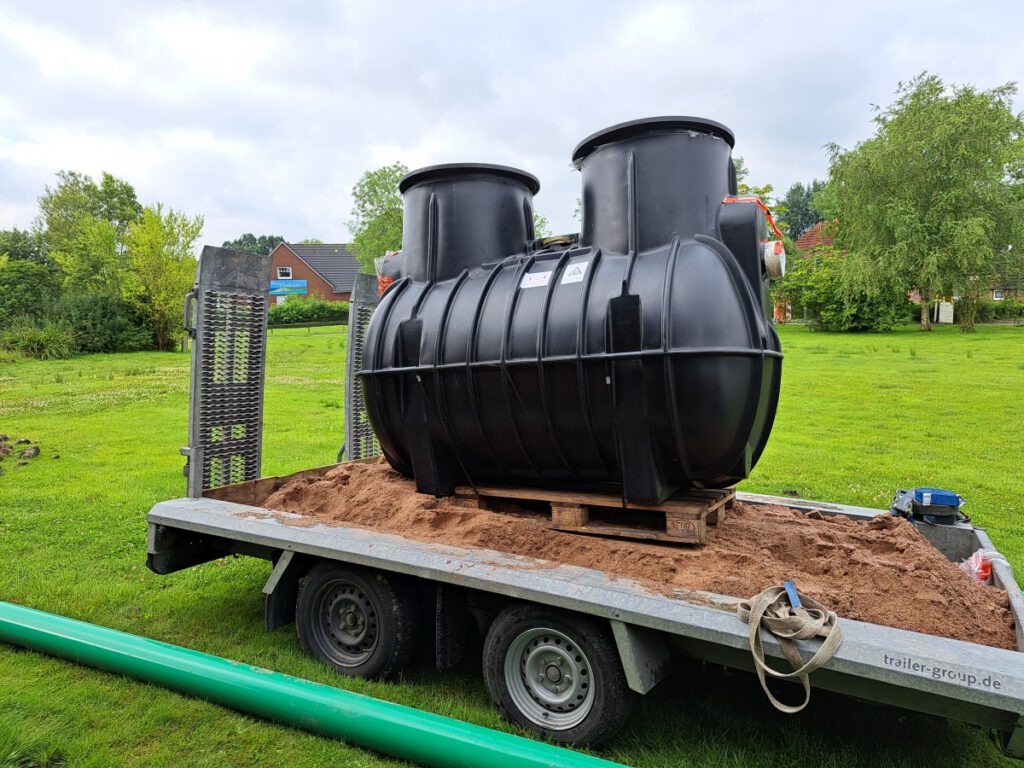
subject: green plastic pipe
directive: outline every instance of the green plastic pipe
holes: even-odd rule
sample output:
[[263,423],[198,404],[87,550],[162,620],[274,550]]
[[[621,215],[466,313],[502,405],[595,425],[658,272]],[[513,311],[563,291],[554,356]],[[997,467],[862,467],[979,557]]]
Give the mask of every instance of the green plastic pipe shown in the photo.
[[525,768],[608,768],[615,763],[540,742],[493,730],[207,654],[5,602],[0,602],[0,641],[189,694],[272,721],[293,726],[427,766],[479,768],[518,766]]

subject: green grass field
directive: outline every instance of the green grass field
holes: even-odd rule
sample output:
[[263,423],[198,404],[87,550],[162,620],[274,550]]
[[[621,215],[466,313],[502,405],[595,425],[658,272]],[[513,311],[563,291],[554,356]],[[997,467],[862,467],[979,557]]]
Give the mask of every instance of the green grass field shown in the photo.
[[[490,705],[474,671],[439,677],[424,666],[394,684],[342,679],[301,654],[291,626],[266,635],[262,629],[262,585],[270,566],[246,559],[224,560],[162,578],[145,569],[146,514],[153,502],[185,493],[178,448],[185,442],[188,359],[180,353],[89,356],[69,361],[0,363],[0,432],[39,441],[43,454],[23,468],[4,460],[0,491],[0,598],[316,680],[491,727],[507,729]],[[898,487],[932,484],[955,489],[966,497],[973,517],[1024,574],[1024,477],[1019,468],[1024,452],[1024,328],[986,327],[969,336],[945,327],[926,335],[910,328],[880,335],[826,335],[791,326],[780,329],[786,356],[779,416],[768,449],[745,489],[881,507]],[[349,746],[235,714],[215,705],[0,645],[0,766],[379,766],[397,763]],[[893,709],[872,707],[816,690],[809,710],[792,718],[773,712],[752,676],[686,665],[647,698],[624,736],[605,757],[640,766],[909,766],[1012,765],[975,729]],[[344,334],[329,329],[275,331],[269,340],[263,473],[279,474],[333,462],[342,434]]]

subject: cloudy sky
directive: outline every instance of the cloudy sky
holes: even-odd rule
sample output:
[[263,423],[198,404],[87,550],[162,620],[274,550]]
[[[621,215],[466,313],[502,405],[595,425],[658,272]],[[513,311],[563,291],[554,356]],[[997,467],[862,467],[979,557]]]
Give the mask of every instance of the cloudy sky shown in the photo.
[[351,188],[363,171],[399,160],[412,168],[437,162],[478,161],[520,166],[542,179],[536,206],[558,232],[576,229],[572,214],[580,180],[569,164],[572,148],[587,134],[614,123],[643,116],[677,114],[709,117],[732,127],[754,183],[773,183],[777,189],[826,174],[825,143],[849,146],[871,134],[871,105],[889,103],[897,83],[927,69],[950,81],[987,87],[1024,78],[1024,2],[1006,2],[699,2],[353,2],[61,2],[0,0],[0,228],[30,226],[38,197],[58,169],[112,173],[133,182],[143,202],[158,201],[205,217],[204,241],[215,244],[246,231],[335,242],[347,240]]

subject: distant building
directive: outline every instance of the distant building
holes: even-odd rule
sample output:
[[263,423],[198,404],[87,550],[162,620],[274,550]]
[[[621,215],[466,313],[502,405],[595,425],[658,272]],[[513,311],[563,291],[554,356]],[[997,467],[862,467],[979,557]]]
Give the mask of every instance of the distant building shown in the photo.
[[272,253],[272,263],[270,301],[281,303],[290,295],[312,295],[328,301],[349,301],[354,283],[360,268],[348,244],[305,244],[280,242]]
[[834,243],[835,222],[827,222],[823,221],[817,223],[809,230],[794,242],[794,246],[801,256],[807,257],[811,251],[820,246],[830,246]]
[[1001,301],[1007,299],[1019,299],[1024,297],[1024,275],[1014,278],[1002,284],[994,286],[986,293],[985,298],[996,301]]

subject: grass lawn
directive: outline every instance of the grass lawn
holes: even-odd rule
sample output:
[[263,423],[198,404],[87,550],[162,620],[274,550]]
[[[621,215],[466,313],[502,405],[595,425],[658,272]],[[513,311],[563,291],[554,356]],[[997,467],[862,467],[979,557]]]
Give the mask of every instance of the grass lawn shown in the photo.
[[[301,654],[292,627],[263,633],[261,588],[270,566],[251,559],[224,560],[164,578],[145,569],[146,513],[154,502],[185,493],[178,448],[185,441],[188,357],[174,352],[92,356],[66,361],[0,363],[0,432],[40,441],[43,455],[22,468],[4,460],[0,488],[0,598],[274,669],[492,727],[508,729],[490,706],[477,675],[468,672],[441,677],[423,668],[392,684],[342,679]],[[910,328],[879,335],[827,335],[792,326],[780,328],[786,358],[778,420],[767,451],[744,489],[878,507],[887,506],[895,488],[929,485],[952,488],[969,499],[968,511],[1024,575],[1024,418],[1024,328],[986,327],[969,336],[945,327],[926,335]],[[0,645],[0,768],[44,766],[381,766],[395,763],[362,750],[232,713],[215,705]],[[792,718],[772,711],[753,676],[694,666],[684,667],[647,697],[627,733],[606,757],[639,766],[1012,765],[975,729],[815,691],[810,709]],[[345,336],[338,328],[275,331],[269,341],[263,473],[280,474],[333,462],[341,440]]]

